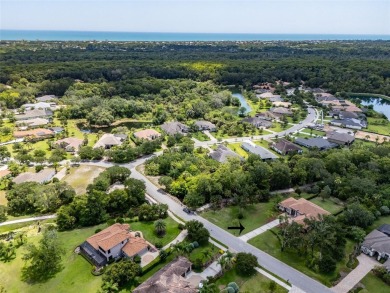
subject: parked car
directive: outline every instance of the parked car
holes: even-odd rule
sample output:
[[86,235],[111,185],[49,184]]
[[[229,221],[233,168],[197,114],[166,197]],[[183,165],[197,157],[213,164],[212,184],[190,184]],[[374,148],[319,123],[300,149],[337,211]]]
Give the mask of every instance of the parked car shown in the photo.
[[187,213],[188,214],[192,215],[196,213],[195,212],[186,207],[182,209],[184,210],[183,211]]

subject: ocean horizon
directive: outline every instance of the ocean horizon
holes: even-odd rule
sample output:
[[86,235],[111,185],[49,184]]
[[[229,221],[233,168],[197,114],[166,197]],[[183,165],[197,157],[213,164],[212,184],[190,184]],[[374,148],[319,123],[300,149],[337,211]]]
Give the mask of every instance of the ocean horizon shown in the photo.
[[31,41],[280,41],[293,41],[338,40],[390,40],[390,35],[374,35],[334,34],[275,34],[233,33],[170,33],[162,32],[110,32],[88,31],[61,31],[39,30],[0,30],[0,41],[18,41],[22,40]]

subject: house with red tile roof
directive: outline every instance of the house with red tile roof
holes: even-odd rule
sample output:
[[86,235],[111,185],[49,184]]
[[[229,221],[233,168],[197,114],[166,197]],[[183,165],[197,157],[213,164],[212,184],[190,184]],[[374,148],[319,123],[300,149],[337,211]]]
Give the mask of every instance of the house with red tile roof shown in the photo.
[[157,138],[161,137],[161,134],[155,130],[153,129],[146,129],[144,130],[143,130],[136,132],[133,133],[134,137],[138,139],[151,140],[157,139]]
[[291,220],[300,224],[303,224],[305,218],[317,218],[321,215],[330,215],[330,213],[317,205],[303,198],[297,199],[291,197],[284,200],[278,204],[278,208],[282,211],[287,213],[291,218]]
[[130,225],[117,223],[103,230],[88,238],[84,243],[80,245],[80,251],[93,263],[97,266],[103,266],[112,260],[119,259],[123,257],[132,258],[137,255],[141,256],[150,250],[155,250],[154,246],[147,241],[142,237],[140,232],[135,232],[130,230]]

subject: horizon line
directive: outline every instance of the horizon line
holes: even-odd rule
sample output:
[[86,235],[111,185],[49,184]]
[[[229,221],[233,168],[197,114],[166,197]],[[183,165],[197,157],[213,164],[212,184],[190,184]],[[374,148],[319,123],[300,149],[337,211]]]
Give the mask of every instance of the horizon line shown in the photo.
[[273,33],[251,32],[176,32],[168,31],[170,32],[148,31],[111,31],[89,30],[61,30],[39,29],[0,29],[0,31],[22,31],[31,32],[35,31],[50,32],[83,32],[106,33],[138,33],[143,34],[147,33],[154,34],[209,34],[222,34],[229,35],[233,34],[248,35],[329,35],[342,36],[346,35],[361,36],[390,36],[390,34],[377,34],[367,33],[363,34],[349,33]]

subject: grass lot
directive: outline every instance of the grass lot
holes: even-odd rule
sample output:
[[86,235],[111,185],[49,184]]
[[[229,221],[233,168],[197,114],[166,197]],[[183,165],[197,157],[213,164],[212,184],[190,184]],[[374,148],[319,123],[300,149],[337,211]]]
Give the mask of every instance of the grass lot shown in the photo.
[[375,125],[373,124],[377,121],[382,121],[385,119],[381,119],[369,117],[367,118],[368,126],[368,131],[380,134],[386,135],[390,135],[390,123],[388,120],[386,125]]
[[180,231],[178,228],[178,223],[173,220],[172,218],[168,217],[163,221],[166,223],[166,233],[163,238],[162,236],[161,238],[156,235],[154,231],[154,223],[153,221],[149,222],[129,222],[130,226],[130,228],[134,231],[140,231],[142,232],[145,239],[146,239],[153,244],[156,244],[157,242],[161,242],[163,246],[164,246],[169,243],[176,238]]
[[244,150],[241,148],[241,143],[230,143],[232,144],[228,144],[228,148],[235,152],[239,155],[245,158],[249,157],[248,156],[248,153]]
[[[4,233],[18,229],[26,227],[30,227],[32,228],[37,225],[38,221],[41,224],[49,223],[53,223],[54,221],[53,219],[49,219],[47,220],[35,221],[20,223],[12,224],[10,225],[0,226],[0,234]],[[13,220],[14,219],[7,218],[7,221]]]
[[208,136],[202,132],[198,131],[200,132],[196,132],[191,134],[193,138],[194,138],[200,141],[206,141],[210,140]]
[[343,206],[335,203],[331,198],[327,199],[324,202],[319,196],[317,197],[310,200],[310,201],[326,210],[331,213],[334,214],[335,214],[339,212],[343,209]]
[[306,138],[311,138],[312,136],[310,134],[297,132],[298,133],[294,134],[295,137]]
[[[248,243],[262,250],[278,259],[283,262],[293,267],[299,271],[319,281],[327,286],[331,286],[333,281],[337,279],[338,272],[343,271],[348,272],[352,271],[345,266],[348,260],[348,256],[353,250],[354,245],[351,241],[347,241],[346,250],[345,256],[343,260],[337,264],[337,267],[335,272],[331,274],[323,274],[315,272],[308,268],[305,264],[306,260],[305,256],[301,256],[294,252],[287,251],[281,252],[279,240],[277,238],[271,231],[266,231],[264,233],[249,240]],[[277,229],[273,229],[274,233],[278,231]]]
[[305,128],[301,130],[301,132],[309,134],[313,134],[313,136],[317,136],[316,135],[320,136],[324,136],[325,134],[326,133],[321,131],[315,130],[313,128],[313,130],[306,128]]
[[272,123],[273,125],[274,126],[268,129],[271,130],[275,132],[279,132],[283,131],[288,128],[290,127],[286,126],[288,127],[284,129],[282,126],[282,124],[278,122],[274,122]]
[[101,172],[105,170],[105,168],[101,167],[94,166],[88,165],[82,165],[78,167],[71,167],[70,173],[69,174],[65,176],[63,180],[73,187],[78,195],[86,193],[86,189],[89,184],[93,182],[93,179],[97,177]]
[[[269,285],[271,280],[260,274],[256,272],[253,276],[247,277],[242,277],[238,275],[235,269],[232,269],[224,274],[223,276],[216,281],[216,283],[220,290],[224,289],[230,282],[235,282],[239,287],[241,292],[262,293],[266,293],[271,292],[269,289]],[[280,293],[287,292],[286,289],[277,284],[274,293]]]
[[[75,292],[75,287],[82,286],[82,292],[95,292],[101,287],[101,277],[92,276],[91,272],[92,266],[81,256],[74,254],[75,247],[83,242],[88,237],[92,235],[97,228],[105,228],[106,224],[102,225],[59,233],[59,238],[66,252],[63,257],[63,270],[53,278],[42,284],[36,284],[30,285],[20,280],[21,274],[21,269],[24,264],[22,257],[24,249],[23,246],[17,250],[15,259],[7,263],[0,262],[0,268],[1,282],[8,293],[19,292],[39,293],[44,292]],[[27,240],[31,243],[36,243],[41,236],[30,236]]]
[[[274,209],[274,202],[268,202],[266,203],[259,203],[242,208],[242,212],[244,217],[240,221],[245,228],[245,229],[241,234],[245,234],[265,224],[270,221],[272,217],[278,214]],[[201,216],[225,230],[236,236],[238,235],[238,230],[228,230],[227,227],[229,226],[238,224],[238,216],[240,207],[236,206],[231,206],[215,211],[211,210],[202,213]]]
[[377,228],[381,225],[384,224],[390,224],[390,216],[381,216],[375,221],[374,222],[370,227],[366,229],[367,234],[368,233]]
[[264,140],[260,140],[258,141],[252,141],[256,144],[265,148],[271,152],[279,157],[280,157],[282,156],[269,147],[269,141]]
[[7,199],[5,198],[6,192],[5,190],[0,190],[0,205],[7,205]]
[[386,293],[390,292],[390,286],[388,285],[379,278],[376,276],[371,272],[370,273],[366,275],[360,283],[364,285],[365,289],[364,289],[358,292],[360,293]]

